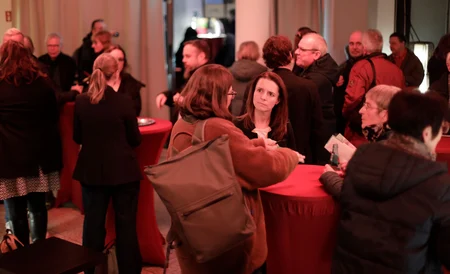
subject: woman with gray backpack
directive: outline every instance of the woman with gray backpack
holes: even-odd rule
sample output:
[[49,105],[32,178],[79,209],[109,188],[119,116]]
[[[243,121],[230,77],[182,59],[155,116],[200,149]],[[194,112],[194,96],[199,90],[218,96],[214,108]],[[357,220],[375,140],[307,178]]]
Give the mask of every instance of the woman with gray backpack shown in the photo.
[[198,69],[193,75],[182,92],[184,98],[180,105],[180,113],[182,118],[177,121],[172,130],[167,161],[155,166],[147,168],[146,172],[158,193],[166,205],[172,217],[172,227],[167,241],[175,248],[182,274],[224,273],[243,274],[260,273],[267,256],[267,249],[264,216],[258,188],[266,187],[284,180],[305,157],[288,148],[279,148],[273,140],[257,139],[249,140],[232,122],[232,117],[228,108],[236,93],[232,89],[233,75],[225,68],[218,65],[207,65]]

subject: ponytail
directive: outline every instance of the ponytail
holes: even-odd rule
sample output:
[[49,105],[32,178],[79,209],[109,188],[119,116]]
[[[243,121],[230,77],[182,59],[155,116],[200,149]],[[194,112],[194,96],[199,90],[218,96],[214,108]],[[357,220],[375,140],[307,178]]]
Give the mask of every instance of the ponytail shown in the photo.
[[93,72],[90,78],[90,82],[88,90],[88,93],[90,98],[90,102],[93,104],[98,104],[100,100],[102,100],[104,96],[104,92],[106,88],[107,84],[106,78],[101,69],[97,68]]

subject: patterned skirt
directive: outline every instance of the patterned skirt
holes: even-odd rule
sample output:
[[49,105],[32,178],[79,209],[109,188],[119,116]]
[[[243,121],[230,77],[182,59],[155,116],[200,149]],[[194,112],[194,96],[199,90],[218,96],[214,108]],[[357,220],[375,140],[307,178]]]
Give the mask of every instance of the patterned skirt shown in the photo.
[[13,179],[0,178],[0,200],[3,200],[15,197],[24,196],[30,193],[35,192],[42,192],[55,191],[59,189],[60,185],[59,181],[60,179],[59,172],[52,172],[45,175],[39,166],[39,175],[35,177],[21,177]]

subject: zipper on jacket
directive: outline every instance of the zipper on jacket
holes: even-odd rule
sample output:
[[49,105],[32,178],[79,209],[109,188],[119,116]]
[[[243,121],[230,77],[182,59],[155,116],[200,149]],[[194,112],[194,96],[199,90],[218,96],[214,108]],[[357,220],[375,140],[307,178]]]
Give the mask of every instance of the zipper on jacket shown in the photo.
[[232,196],[234,194],[230,192],[207,203],[191,210],[183,213],[182,214],[183,217],[187,217],[192,214],[200,210],[210,206],[223,200]]

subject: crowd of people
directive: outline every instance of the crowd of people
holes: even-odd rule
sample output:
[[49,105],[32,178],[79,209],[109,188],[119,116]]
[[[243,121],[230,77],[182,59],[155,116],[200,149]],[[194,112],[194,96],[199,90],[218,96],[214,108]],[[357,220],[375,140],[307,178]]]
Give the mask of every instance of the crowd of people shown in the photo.
[[[416,90],[424,78],[424,69],[416,56],[406,46],[406,39],[401,33],[394,33],[389,37],[392,53],[389,57],[382,52],[383,38],[378,30],[355,31],[349,36],[348,60],[339,66],[328,52],[327,42],[320,34],[304,26],[297,31],[294,46],[289,38],[279,35],[269,37],[262,48],[262,57],[266,66],[256,63],[260,56],[258,44],[250,40],[239,46],[236,62],[229,68],[213,63],[209,46],[189,29],[181,49],[182,65],[176,87],[156,96],[157,109],[167,105],[176,109],[168,151],[182,151],[191,146],[196,123],[208,119],[204,132],[205,142],[227,134],[235,174],[256,227],[251,237],[208,262],[199,263],[187,244],[177,245],[176,252],[182,273],[264,273],[267,254],[264,214],[258,189],[275,184],[287,178],[299,163],[326,165],[320,179],[327,191],[337,199],[341,209],[337,244],[331,273],[440,273],[441,265],[450,268],[450,178],[445,164],[435,162],[437,144],[447,129],[450,59],[449,34],[442,38],[429,64],[430,92],[422,94]],[[46,238],[47,216],[45,192],[58,190],[62,155],[58,124],[60,106],[69,101],[75,101],[73,140],[81,146],[73,177],[82,184],[84,210],[83,245],[98,251],[104,249],[106,212],[111,199],[115,210],[117,257],[119,273],[140,273],[142,265],[136,230],[136,216],[141,174],[134,150],[142,142],[136,117],[140,115],[142,103],[139,91],[145,86],[129,74],[125,50],[112,42],[112,36],[103,20],[95,20],[82,45],[72,57],[62,53],[63,37],[55,32],[47,36],[47,53],[37,58],[33,54],[33,42],[17,29],[10,29],[4,35],[0,54],[0,199],[5,201],[8,226],[24,245],[37,240]],[[340,162],[341,172],[327,165],[331,155],[323,146],[335,133],[341,133],[358,148],[349,162]],[[94,268],[84,273],[94,273]]]

